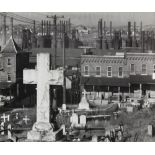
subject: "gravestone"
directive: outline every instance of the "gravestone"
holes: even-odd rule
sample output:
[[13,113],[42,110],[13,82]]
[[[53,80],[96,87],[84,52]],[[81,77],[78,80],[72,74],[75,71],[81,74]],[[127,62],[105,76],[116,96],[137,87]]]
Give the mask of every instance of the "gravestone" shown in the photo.
[[15,117],[17,121],[19,118],[19,114],[17,112]]
[[12,127],[11,129],[11,124],[9,124],[7,128],[8,130],[8,139],[11,139],[12,137],[11,131]]
[[89,104],[87,100],[86,93],[88,93],[84,90],[86,89],[84,89],[83,95],[79,104],[79,105],[78,109],[85,110],[89,110]]
[[4,135],[4,130],[3,132],[4,128],[4,122],[1,122],[1,131],[2,129],[1,135]]
[[2,118],[5,124],[5,122],[7,121],[5,120],[10,121],[10,115],[5,115],[5,114],[4,112],[2,117],[1,115],[1,120]]
[[80,118],[80,125],[81,127],[85,127],[86,125],[86,116],[85,115],[81,115]]
[[30,120],[27,116],[27,114],[24,119],[23,117],[23,120],[27,126],[28,121]]
[[77,114],[73,112],[71,118],[70,116],[71,127],[77,127],[78,125],[78,115]]
[[98,142],[98,137],[95,135],[93,135],[92,138],[92,142]]
[[152,138],[153,134],[153,125],[148,125],[148,136],[151,136]]
[[[43,139],[46,140],[44,137],[46,137],[46,134],[49,138],[50,137],[52,142],[54,138],[55,139],[56,136],[50,123],[50,85],[63,85],[63,70],[50,70],[50,54],[48,53],[38,53],[37,56],[37,67],[35,70],[31,69],[30,70],[26,69],[24,69],[23,74],[23,83],[26,84],[37,84],[37,120],[35,124],[33,126],[32,131],[28,132],[27,137],[27,139],[32,140],[39,141]],[[47,141],[51,141],[48,137],[48,139]]]
[[66,104],[62,104],[62,110],[64,110],[65,112],[66,108]]

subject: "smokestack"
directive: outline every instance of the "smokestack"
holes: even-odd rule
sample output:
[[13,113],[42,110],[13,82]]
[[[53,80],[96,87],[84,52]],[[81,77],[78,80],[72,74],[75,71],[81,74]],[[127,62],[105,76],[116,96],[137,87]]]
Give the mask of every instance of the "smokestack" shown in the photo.
[[128,25],[128,47],[131,47],[132,45],[131,30],[131,22],[129,20]]
[[45,36],[46,34],[46,21],[44,20],[43,33]]
[[51,35],[51,22],[49,20],[49,35]]
[[134,22],[134,40],[136,40],[136,22]]
[[36,32],[35,23],[35,19],[33,22],[33,33],[35,37]]
[[10,34],[13,38],[13,18],[11,16],[10,21]]
[[49,24],[48,23],[48,19],[46,22],[46,35],[48,35],[48,28]]
[[43,37],[43,21],[42,19],[41,26],[41,33]]
[[142,26],[142,21],[140,24],[140,43],[142,45],[140,45],[142,49],[143,44],[142,41],[143,37]]
[[3,39],[2,44],[5,45],[6,43],[6,15],[3,15],[3,19],[2,28],[2,41]]
[[112,38],[112,21],[110,21],[110,38]]
[[106,22],[104,20],[104,35],[106,38]]
[[142,31],[142,53],[146,52],[145,51],[144,43],[145,41],[145,31]]
[[69,17],[68,24],[69,22],[68,29],[69,34],[71,34],[71,22]]

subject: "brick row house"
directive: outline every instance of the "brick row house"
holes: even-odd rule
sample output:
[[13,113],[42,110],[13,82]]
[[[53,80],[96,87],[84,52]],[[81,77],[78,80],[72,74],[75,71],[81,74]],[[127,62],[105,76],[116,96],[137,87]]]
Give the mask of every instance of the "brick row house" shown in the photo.
[[154,78],[155,70],[155,53],[124,52],[120,52],[118,53],[116,52],[110,55],[82,55],[81,58],[81,87],[83,87],[89,92],[109,92],[113,94],[114,93],[121,93],[122,95],[135,96],[139,96],[151,94],[153,97],[155,93],[155,82]]

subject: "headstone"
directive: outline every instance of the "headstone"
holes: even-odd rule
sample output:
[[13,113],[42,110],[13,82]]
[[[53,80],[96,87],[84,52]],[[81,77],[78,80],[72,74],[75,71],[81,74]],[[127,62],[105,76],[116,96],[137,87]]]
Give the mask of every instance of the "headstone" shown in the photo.
[[61,127],[63,131],[63,135],[66,135],[66,129],[64,124],[62,125],[61,126]]
[[118,138],[118,141],[122,141],[122,132],[119,130],[117,134]]
[[[32,69],[30,70],[24,69],[23,74],[23,83],[28,84],[37,84],[37,120],[35,124],[33,126],[32,131],[28,132],[27,138],[30,140],[35,140],[39,141],[44,138],[42,137],[47,135],[51,138],[51,141],[53,141],[55,134],[52,134],[53,130],[51,125],[50,122],[50,85],[63,85],[63,70],[50,70],[50,54],[48,53],[38,53],[37,56],[37,69],[33,70]],[[50,137],[49,135],[50,133],[51,135]]]
[[4,112],[2,117],[1,115],[1,120],[2,118],[5,124],[6,120],[7,118],[8,120],[8,116],[6,116]]
[[152,137],[153,135],[153,125],[148,125],[148,135]]
[[24,121],[27,126],[28,121],[30,120],[27,116],[26,114],[25,118],[23,118]]
[[81,115],[80,118],[80,125],[81,127],[85,127],[86,125],[86,116],[85,115]]
[[77,127],[78,125],[78,115],[76,113],[72,113],[72,115],[70,119],[71,125],[71,127]]
[[86,93],[85,88],[83,94],[83,95],[79,104],[79,105],[78,109],[87,110],[89,110],[89,104],[86,97]]
[[95,135],[93,135],[92,138],[92,142],[98,142],[98,137]]
[[12,127],[11,129],[11,124],[8,124],[8,128],[7,126],[8,132],[8,139],[11,139],[12,137],[11,131]]
[[17,112],[15,117],[18,121],[19,117],[19,114]]
[[62,110],[64,110],[65,112],[66,108],[66,104],[62,104]]
[[4,130],[3,132],[4,128],[4,122],[1,122],[1,132],[2,130],[1,135],[4,135]]
[[133,106],[127,106],[127,112],[133,112]]

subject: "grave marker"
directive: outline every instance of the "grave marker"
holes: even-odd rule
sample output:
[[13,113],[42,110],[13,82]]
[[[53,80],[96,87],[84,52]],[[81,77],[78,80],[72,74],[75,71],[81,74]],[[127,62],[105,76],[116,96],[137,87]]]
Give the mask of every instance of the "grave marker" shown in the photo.
[[78,115],[77,114],[73,112],[71,118],[70,116],[71,127],[75,127],[78,126]]
[[30,120],[27,116],[26,114],[25,118],[22,119],[24,120],[26,125],[27,125],[28,121]]
[[79,104],[79,105],[78,109],[89,110],[89,104],[87,100],[87,96],[86,98],[87,92],[86,93],[85,88],[83,94],[83,95]]
[[86,125],[86,116],[85,115],[81,115],[80,118],[80,126],[85,127]]
[[12,130],[11,125],[10,123],[7,128],[8,130],[8,139],[12,139],[11,128]]
[[63,70],[50,70],[50,54],[48,53],[38,53],[37,56],[37,69],[33,70],[32,69],[28,70],[26,68],[23,72],[23,83],[28,84],[37,84],[37,120],[35,124],[33,126],[33,130],[28,133],[28,139],[33,140],[40,140],[42,136],[40,132],[46,132],[52,134],[53,132],[52,125],[51,127],[50,120],[50,85],[63,85]]
[[10,119],[10,115],[8,115],[6,116],[4,112],[2,117],[1,115],[1,120],[2,118],[5,124],[7,118],[8,122]]
[[153,125],[148,125],[148,135],[152,137],[153,135]]
[[1,132],[2,130],[1,135],[4,135],[4,130],[3,132],[4,128],[4,122],[1,122]]

